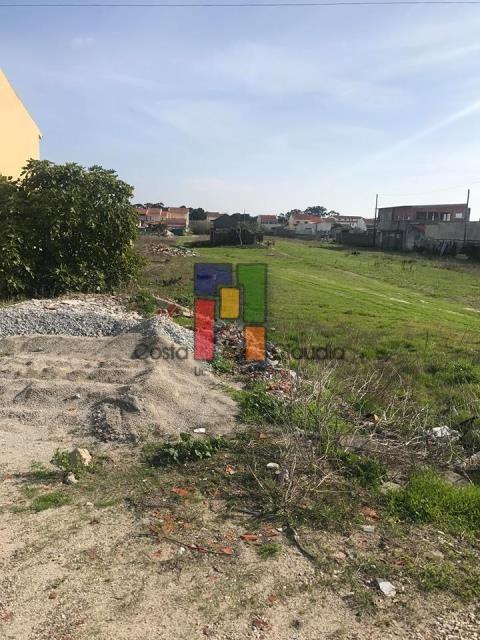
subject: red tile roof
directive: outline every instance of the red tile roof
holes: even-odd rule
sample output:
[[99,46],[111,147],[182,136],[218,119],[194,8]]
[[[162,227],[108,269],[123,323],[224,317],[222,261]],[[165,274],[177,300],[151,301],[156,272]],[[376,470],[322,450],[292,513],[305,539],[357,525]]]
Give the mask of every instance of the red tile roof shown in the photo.
[[144,215],[151,216],[156,216],[165,217],[167,216],[166,212],[162,209],[157,207],[152,207],[145,210],[144,211]]
[[277,220],[277,216],[275,215],[265,214],[267,215],[260,215],[258,216],[258,220],[261,222],[276,222]]
[[323,218],[319,217],[321,216],[316,216],[308,214],[293,214],[292,219],[295,221],[308,221],[314,223],[320,222]]

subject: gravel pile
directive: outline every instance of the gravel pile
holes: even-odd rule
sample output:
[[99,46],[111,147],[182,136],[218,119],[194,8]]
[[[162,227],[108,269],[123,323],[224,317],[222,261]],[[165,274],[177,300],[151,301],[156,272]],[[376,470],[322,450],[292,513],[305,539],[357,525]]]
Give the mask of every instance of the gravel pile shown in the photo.
[[193,351],[194,343],[194,338],[193,331],[177,324],[165,316],[156,316],[135,325],[130,331],[137,333],[141,333],[144,338],[154,338],[158,337],[187,348]]
[[0,308],[0,336],[19,335],[62,335],[92,337],[115,336],[125,332],[139,333],[146,337],[160,337],[185,347],[193,348],[193,332],[178,325],[167,317],[159,316],[146,320],[138,313],[126,310],[115,297],[100,295],[96,296],[81,295],[53,299],[31,300]]

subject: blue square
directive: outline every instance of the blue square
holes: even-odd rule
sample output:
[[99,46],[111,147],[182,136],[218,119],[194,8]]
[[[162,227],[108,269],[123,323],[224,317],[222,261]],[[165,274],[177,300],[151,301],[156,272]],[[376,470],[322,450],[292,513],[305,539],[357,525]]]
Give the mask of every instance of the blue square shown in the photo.
[[213,297],[217,295],[219,286],[229,285],[233,285],[232,272],[232,268],[231,264],[203,263],[196,263],[194,270],[194,292],[196,296],[204,296]]

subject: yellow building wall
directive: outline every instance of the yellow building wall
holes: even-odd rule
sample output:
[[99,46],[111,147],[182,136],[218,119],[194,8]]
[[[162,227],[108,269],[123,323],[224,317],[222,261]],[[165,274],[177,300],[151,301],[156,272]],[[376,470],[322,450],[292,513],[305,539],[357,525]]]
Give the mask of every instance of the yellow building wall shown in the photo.
[[0,174],[17,178],[20,174],[21,170],[30,158],[40,159],[40,143],[41,135],[40,131],[10,84],[2,70],[0,68]]

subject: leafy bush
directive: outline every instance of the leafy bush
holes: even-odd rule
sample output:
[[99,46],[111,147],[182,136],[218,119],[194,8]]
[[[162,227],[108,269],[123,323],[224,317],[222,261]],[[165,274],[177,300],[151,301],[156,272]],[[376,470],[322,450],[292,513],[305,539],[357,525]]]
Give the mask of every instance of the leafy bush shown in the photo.
[[143,315],[149,317],[153,315],[157,312],[158,306],[153,295],[149,291],[144,289],[140,289],[136,294],[132,296],[130,302],[133,308]]
[[227,358],[220,354],[217,354],[215,358],[211,363],[213,370],[218,373],[232,373],[234,368],[233,360]]
[[29,160],[18,181],[0,180],[0,224],[2,228],[0,243],[0,296],[7,297],[19,295],[53,295],[68,291],[111,291],[122,283],[133,279],[138,275],[142,262],[132,247],[137,234],[135,210],[130,203],[132,187],[119,179],[114,171],[95,166],[87,169],[74,163],[59,165],[46,161]]
[[480,487],[475,485],[467,486],[456,486],[449,483],[431,470],[426,470],[414,474],[402,490],[393,492],[387,495],[388,506],[391,513],[402,519],[415,522],[431,523],[443,529],[453,533],[476,534],[480,533]]
[[66,474],[71,473],[78,477],[87,472],[93,472],[97,469],[94,464],[90,464],[87,466],[76,460],[68,450],[63,450],[57,449],[51,459],[51,465],[55,466]]
[[338,461],[341,466],[344,475],[348,478],[355,479],[362,487],[374,487],[378,486],[385,475],[385,469],[382,464],[373,458],[368,456],[362,456],[350,451],[339,451],[336,456]]
[[253,423],[260,424],[264,423],[275,424],[283,421],[287,407],[286,403],[268,394],[261,385],[255,385],[250,389],[243,392],[240,397],[241,420],[246,423]]
[[222,446],[223,442],[222,437],[207,437],[203,439],[194,439],[191,434],[183,432],[180,435],[180,441],[175,443],[164,443],[147,447],[145,451],[146,461],[155,466],[161,466],[172,462],[177,463],[182,463],[194,460],[209,458]]

